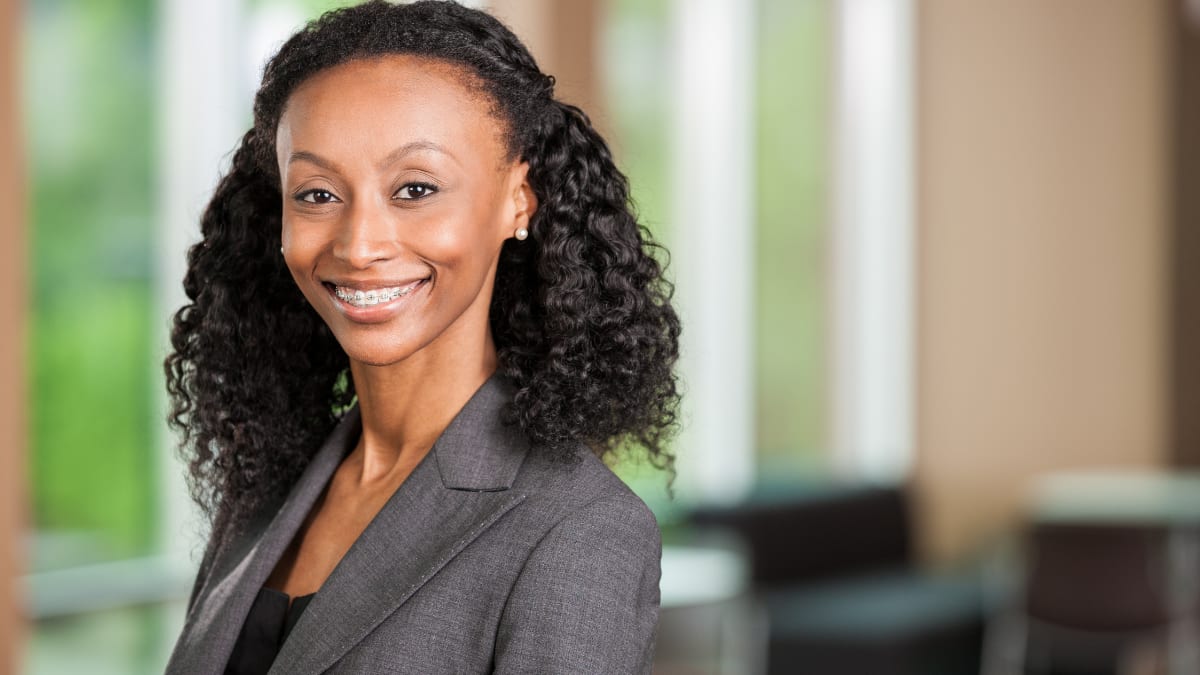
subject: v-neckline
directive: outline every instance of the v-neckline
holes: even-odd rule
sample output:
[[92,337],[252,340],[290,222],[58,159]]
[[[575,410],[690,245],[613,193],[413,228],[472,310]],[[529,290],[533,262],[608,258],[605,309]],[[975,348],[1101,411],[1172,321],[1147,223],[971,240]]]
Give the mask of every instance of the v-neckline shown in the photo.
[[310,593],[296,596],[292,596],[281,590],[263,585],[262,590],[281,596],[288,601],[287,610],[290,612],[296,601],[307,599],[311,599],[320,590]]

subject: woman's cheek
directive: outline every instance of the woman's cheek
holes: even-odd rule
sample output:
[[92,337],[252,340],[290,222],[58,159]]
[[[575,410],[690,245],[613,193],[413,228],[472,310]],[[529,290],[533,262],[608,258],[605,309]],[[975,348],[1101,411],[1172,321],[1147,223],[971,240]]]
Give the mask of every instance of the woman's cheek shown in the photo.
[[442,220],[424,230],[424,234],[421,238],[421,248],[417,252],[423,257],[446,266],[455,266],[471,253],[473,248],[479,245],[477,235],[468,224],[460,221],[448,221]]

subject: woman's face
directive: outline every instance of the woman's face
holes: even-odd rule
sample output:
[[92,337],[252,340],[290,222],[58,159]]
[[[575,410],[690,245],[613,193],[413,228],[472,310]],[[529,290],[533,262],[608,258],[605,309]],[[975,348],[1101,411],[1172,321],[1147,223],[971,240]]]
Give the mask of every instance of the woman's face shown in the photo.
[[325,321],[351,359],[374,365],[392,364],[419,352],[458,359],[466,349],[491,348],[487,313],[501,244],[526,224],[536,205],[523,162],[506,162],[501,123],[489,114],[490,100],[468,86],[465,73],[453,64],[413,56],[396,55],[346,63],[320,72],[299,86],[289,99],[278,126],[276,145],[282,186],[282,242],[285,261],[302,293]]

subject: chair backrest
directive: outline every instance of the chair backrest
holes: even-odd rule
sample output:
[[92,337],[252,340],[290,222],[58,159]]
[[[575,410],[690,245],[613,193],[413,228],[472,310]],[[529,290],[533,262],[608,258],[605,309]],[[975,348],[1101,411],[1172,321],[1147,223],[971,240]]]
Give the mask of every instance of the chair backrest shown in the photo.
[[[1161,627],[1172,621],[1171,607],[1180,600],[1171,597],[1169,544],[1171,532],[1166,526],[1069,522],[1041,522],[1030,525],[1027,533],[1025,603],[1028,616],[1063,627],[1097,631],[1126,631]],[[1188,600],[1192,607],[1200,607],[1200,597]]]
[[826,486],[815,489],[798,489],[791,494],[754,497],[739,506],[698,509],[691,514],[690,521],[699,526],[716,526],[735,531],[750,549],[753,581],[761,587],[806,583],[855,573],[904,567],[911,563],[910,524],[906,495],[901,487],[855,486]]

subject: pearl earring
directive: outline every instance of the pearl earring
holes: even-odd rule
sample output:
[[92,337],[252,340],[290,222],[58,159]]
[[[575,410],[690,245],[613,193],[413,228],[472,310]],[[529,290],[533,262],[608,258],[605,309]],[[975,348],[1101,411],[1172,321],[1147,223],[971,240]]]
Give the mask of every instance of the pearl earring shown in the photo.
[[521,227],[515,231],[514,235],[517,240],[525,240],[528,236],[529,232],[525,227]]
[[283,254],[284,252],[284,247],[281,246],[280,249],[280,253]]

